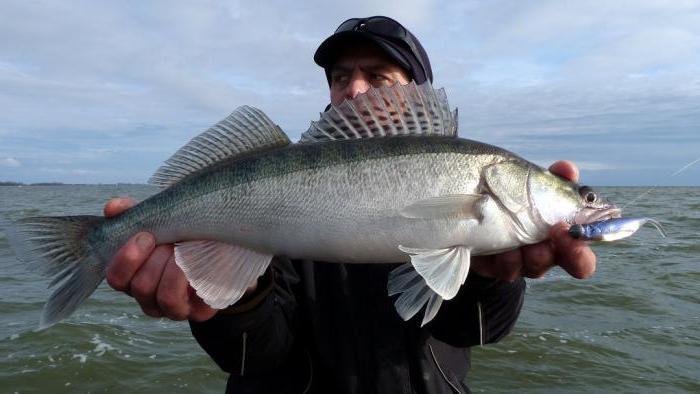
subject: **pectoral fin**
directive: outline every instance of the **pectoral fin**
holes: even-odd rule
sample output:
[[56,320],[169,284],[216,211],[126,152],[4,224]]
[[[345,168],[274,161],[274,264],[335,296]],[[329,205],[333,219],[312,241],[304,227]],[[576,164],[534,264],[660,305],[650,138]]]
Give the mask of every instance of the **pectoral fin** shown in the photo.
[[482,216],[482,204],[487,196],[479,194],[460,194],[456,195],[451,195],[435,197],[423,200],[417,201],[403,208],[400,212],[402,216],[407,218],[426,219],[445,217],[456,217],[460,218],[481,220]]
[[178,266],[182,269],[190,284],[207,304],[216,309],[222,309],[238,301],[249,287],[264,273],[273,256],[265,254],[235,245],[213,241],[189,241],[176,244],[175,249],[175,260]]

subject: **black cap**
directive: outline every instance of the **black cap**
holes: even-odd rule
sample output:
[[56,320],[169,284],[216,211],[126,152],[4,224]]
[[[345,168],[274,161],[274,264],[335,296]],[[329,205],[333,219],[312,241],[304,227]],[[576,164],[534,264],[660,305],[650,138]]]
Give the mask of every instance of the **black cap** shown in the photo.
[[347,47],[355,44],[359,41],[368,41],[375,44],[400,65],[407,70],[412,78],[419,85],[427,80],[434,81],[428,56],[417,38],[398,22],[390,18],[382,16],[374,16],[366,18],[354,18],[346,20],[336,29],[335,33],[323,41],[315,53],[314,60],[317,64],[325,69],[330,84],[330,70],[337,59]]

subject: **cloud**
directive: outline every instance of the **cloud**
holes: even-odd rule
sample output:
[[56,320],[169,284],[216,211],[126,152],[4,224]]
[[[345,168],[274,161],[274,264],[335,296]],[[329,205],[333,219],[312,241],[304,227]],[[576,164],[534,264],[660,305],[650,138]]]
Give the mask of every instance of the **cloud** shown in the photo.
[[295,4],[283,1],[253,2],[208,0],[195,3],[157,1],[130,4],[83,1],[4,2],[0,22],[0,156],[21,161],[23,172],[0,173],[0,178],[17,175],[35,180],[50,173],[41,168],[90,169],[93,173],[54,172],[55,180],[142,182],[166,158],[197,133],[217,122],[243,103],[261,108],[295,140],[328,102],[325,77],[311,59],[317,46],[344,18],[385,14],[400,20],[418,36],[430,55],[437,86],[445,86],[452,104],[460,109],[460,134],[506,147],[526,157],[561,157],[594,164],[595,173],[614,172],[626,167],[625,182],[637,171],[639,180],[652,172],[634,169],[653,162],[660,174],[675,161],[689,162],[700,148],[697,132],[700,118],[700,10],[694,1],[577,2],[569,1],[527,2],[504,0],[491,2],[414,0],[402,3],[365,1],[328,5],[319,0]]
[[9,157],[7,158],[0,159],[0,166],[5,167],[21,167],[21,162],[13,158]]

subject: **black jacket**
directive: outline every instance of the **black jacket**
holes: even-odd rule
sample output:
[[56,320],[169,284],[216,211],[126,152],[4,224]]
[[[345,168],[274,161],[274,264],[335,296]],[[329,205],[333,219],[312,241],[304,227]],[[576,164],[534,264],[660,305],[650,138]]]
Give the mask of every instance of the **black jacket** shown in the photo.
[[192,332],[199,343],[223,370],[230,373],[226,392],[242,393],[460,393],[469,391],[464,381],[470,366],[470,346],[498,341],[510,332],[522,307],[525,287],[524,280],[509,283],[484,279],[472,273],[456,297],[444,303],[433,321],[421,328],[422,311],[408,322],[404,322],[393,309],[394,297],[387,297],[387,276],[397,264],[340,264],[297,261],[275,258],[268,273],[260,280],[256,294],[203,323],[190,322]]

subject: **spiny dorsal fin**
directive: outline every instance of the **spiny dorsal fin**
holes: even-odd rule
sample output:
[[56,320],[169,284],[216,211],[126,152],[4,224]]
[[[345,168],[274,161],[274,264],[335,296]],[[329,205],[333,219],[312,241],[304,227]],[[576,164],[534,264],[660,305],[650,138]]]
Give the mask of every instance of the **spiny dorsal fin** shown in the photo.
[[291,142],[281,129],[277,126],[259,109],[248,106],[241,106],[224,119],[194,138],[181,148],[162,165],[150,179],[149,183],[164,188],[176,183],[191,174],[221,161],[254,151],[287,145]]
[[444,89],[435,90],[428,82],[419,85],[413,82],[406,85],[396,84],[390,87],[373,88],[351,100],[346,100],[338,106],[333,106],[321,115],[319,120],[311,123],[310,128],[301,135],[300,143],[305,143],[321,141],[369,138],[402,135],[428,135],[457,136],[457,111],[451,113]]

